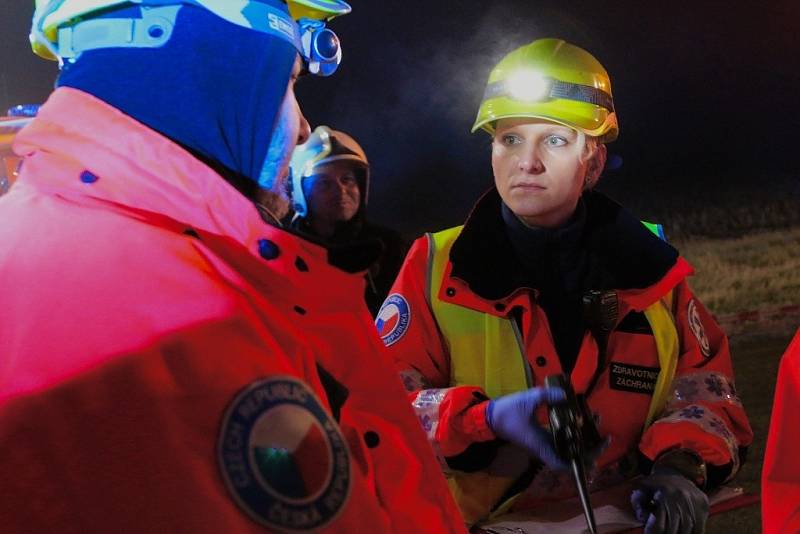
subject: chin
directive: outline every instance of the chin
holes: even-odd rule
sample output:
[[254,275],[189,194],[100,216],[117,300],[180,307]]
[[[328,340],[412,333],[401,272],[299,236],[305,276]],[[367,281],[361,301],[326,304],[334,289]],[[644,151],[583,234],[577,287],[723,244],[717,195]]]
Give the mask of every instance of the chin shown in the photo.
[[514,214],[518,217],[536,217],[542,214],[542,209],[538,206],[531,206],[524,203],[517,203],[511,202],[508,206]]
[[290,210],[290,202],[284,195],[268,190],[263,190],[259,196],[259,202],[271,212],[276,218],[281,219],[285,218],[288,214]]

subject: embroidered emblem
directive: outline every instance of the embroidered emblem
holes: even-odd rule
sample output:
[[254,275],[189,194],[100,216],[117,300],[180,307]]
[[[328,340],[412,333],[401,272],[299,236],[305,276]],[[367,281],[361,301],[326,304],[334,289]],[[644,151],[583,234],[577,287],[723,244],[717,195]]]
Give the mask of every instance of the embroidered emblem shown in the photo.
[[718,397],[722,397],[725,392],[723,387],[723,383],[720,377],[716,375],[709,375],[705,380],[706,390]]
[[427,434],[432,430],[434,422],[432,418],[431,418],[429,414],[425,414],[420,417],[420,422],[423,429]]
[[611,389],[653,395],[660,368],[656,367],[647,367],[620,363],[611,361],[609,369],[610,385]]
[[399,294],[395,293],[388,296],[378,313],[376,320],[376,327],[382,340],[387,347],[399,341],[407,330],[411,320],[411,314],[409,305],[405,298]]
[[688,404],[701,402],[706,403],[726,403],[737,406],[741,406],[741,402],[736,395],[734,386],[732,381],[724,375],[714,372],[697,372],[677,377],[672,386],[674,395],[668,402],[667,407],[668,411],[679,409]]
[[722,437],[727,440],[734,440],[735,438],[728,428],[726,424],[722,420],[717,417],[712,417],[709,422],[709,426],[717,432]]
[[697,398],[699,391],[697,381],[689,378],[682,377],[677,380],[675,386],[675,398],[679,401],[690,402]]
[[688,305],[687,316],[690,328],[697,340],[703,355],[707,358],[710,356],[710,344],[699,315],[696,303],[694,299],[691,299]]
[[688,419],[698,419],[702,418],[705,412],[703,408],[695,405],[692,405],[688,407],[683,409],[679,412],[680,417]]
[[439,407],[446,393],[447,389],[427,389],[419,392],[412,403],[412,407],[419,420],[422,427],[429,439],[433,440],[435,436],[439,420]]
[[234,500],[256,522],[271,529],[302,531],[324,528],[336,518],[349,498],[351,479],[349,450],[339,427],[314,394],[304,383],[291,376],[272,377],[253,383],[240,392],[229,406],[222,422],[218,445],[218,460],[223,478]]
[[726,422],[709,410],[699,405],[693,404],[668,414],[654,424],[691,423],[701,428],[706,432],[717,436],[725,442],[731,459],[733,463],[732,473],[728,478],[737,472],[740,460],[739,455],[737,438],[731,431]]

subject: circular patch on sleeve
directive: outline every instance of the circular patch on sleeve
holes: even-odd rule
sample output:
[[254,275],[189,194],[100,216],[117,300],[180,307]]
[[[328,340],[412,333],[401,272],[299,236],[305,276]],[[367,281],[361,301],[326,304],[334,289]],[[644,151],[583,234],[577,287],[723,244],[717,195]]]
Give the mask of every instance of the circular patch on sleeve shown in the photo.
[[693,299],[689,301],[687,313],[687,317],[690,328],[697,340],[703,355],[707,358],[710,356],[710,344],[701,321],[695,300]]
[[405,333],[410,325],[411,317],[410,307],[407,301],[402,295],[396,293],[388,296],[379,311],[376,318],[376,327],[382,340],[387,347],[399,341]]
[[235,502],[256,522],[271,529],[300,532],[320,529],[328,526],[338,516],[349,498],[351,483],[350,453],[340,428],[306,384],[292,376],[275,376],[252,383],[240,392],[229,406],[222,421],[218,444],[218,460],[223,479]]

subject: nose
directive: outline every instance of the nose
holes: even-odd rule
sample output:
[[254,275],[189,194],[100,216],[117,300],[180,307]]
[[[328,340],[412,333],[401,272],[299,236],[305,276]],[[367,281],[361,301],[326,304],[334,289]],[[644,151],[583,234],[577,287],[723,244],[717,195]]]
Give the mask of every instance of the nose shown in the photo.
[[333,191],[333,194],[337,202],[341,202],[346,200],[350,198],[350,193],[349,188],[347,184],[344,180],[337,180],[336,185]]
[[350,186],[348,182],[344,179],[340,179],[339,181],[338,179],[338,189],[340,193],[344,196],[349,192]]
[[299,124],[297,142],[298,145],[306,142],[310,136],[311,132],[310,124],[305,117],[301,109],[298,109],[299,115]]
[[543,172],[545,168],[539,153],[536,147],[531,147],[522,154],[520,156],[518,166],[520,171],[531,174],[539,174]]

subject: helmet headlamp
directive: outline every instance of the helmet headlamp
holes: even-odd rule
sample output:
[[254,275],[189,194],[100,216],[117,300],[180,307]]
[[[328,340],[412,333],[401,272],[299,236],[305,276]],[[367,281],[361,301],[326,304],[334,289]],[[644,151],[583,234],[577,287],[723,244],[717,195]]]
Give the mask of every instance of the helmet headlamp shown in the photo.
[[613,99],[611,95],[599,88],[549,78],[534,70],[524,69],[510,74],[507,78],[488,84],[483,97],[483,101],[499,97],[504,97],[521,102],[543,102],[555,99],[563,99],[593,104],[604,108],[610,112],[614,112]]
[[325,22],[308,19],[299,19],[298,24],[300,34],[301,52],[307,64],[308,71],[313,74],[324,76],[328,76],[334,73],[340,64],[342,55],[340,42],[338,36],[330,29],[325,27]]
[[[261,0],[85,0],[81,3],[62,0],[38,0],[31,31],[31,42],[36,53],[49,59],[74,60],[81,52],[102,48],[154,48],[162,46],[169,40],[180,8],[185,5],[197,6],[208,10],[231,23],[280,38],[292,44],[308,65],[309,73],[327,76],[335,72],[341,60],[341,48],[339,39],[333,31],[326,27],[324,21],[303,17],[295,21],[289,13]],[[141,18],[97,18],[85,17],[89,13],[124,4],[139,5],[141,9]],[[320,6],[315,11],[305,7],[302,14],[332,17],[349,12],[350,8],[344,1],[336,0]]]
[[495,65],[490,74],[472,131],[482,129],[491,135],[495,135],[495,124],[502,119],[539,119],[562,124],[580,131],[605,143],[613,141],[617,137],[619,129],[611,92],[611,83],[607,72],[593,56],[583,49],[559,39],[546,38],[536,40],[509,53]]
[[551,81],[544,77],[540,72],[532,70],[519,70],[512,74],[506,81],[506,88],[509,96],[516,100],[523,101],[541,101],[548,97],[550,90]]

